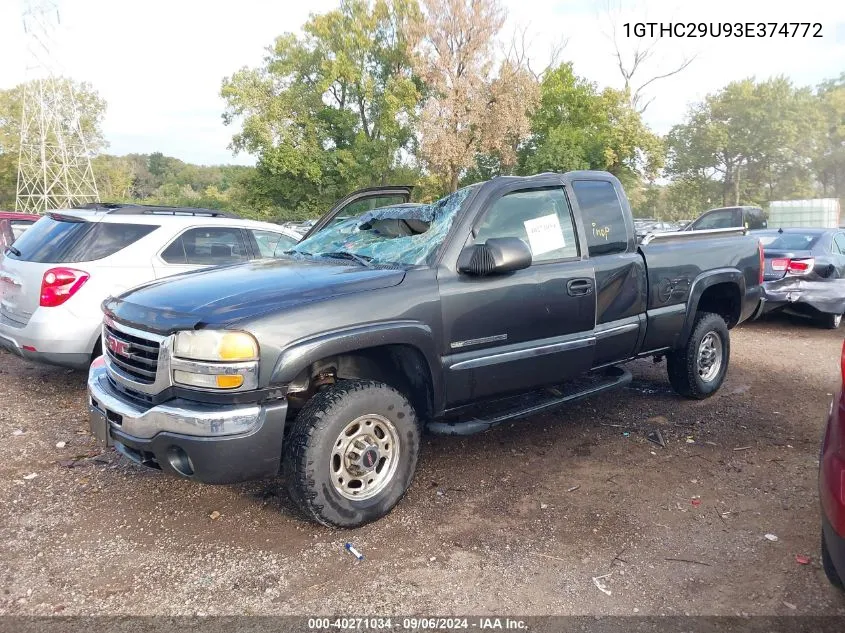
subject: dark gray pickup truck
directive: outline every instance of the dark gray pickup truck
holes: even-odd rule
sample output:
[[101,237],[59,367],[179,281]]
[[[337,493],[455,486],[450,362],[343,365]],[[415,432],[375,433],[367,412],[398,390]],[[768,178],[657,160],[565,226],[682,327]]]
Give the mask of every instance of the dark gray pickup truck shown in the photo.
[[761,276],[760,242],[737,229],[649,235],[638,247],[629,205],[618,179],[601,171],[520,177],[502,177],[465,188],[431,205],[394,205],[335,221],[326,219],[285,257],[187,274],[143,286],[104,303],[103,356],[92,364],[89,379],[91,429],[97,437],[136,462],[205,483],[227,483],[282,474],[292,498],[308,517],[327,525],[351,527],[382,517],[399,501],[413,479],[422,431],[462,435],[626,384],[631,375],[617,365],[642,356],[666,357],[670,384],[680,395],[703,399],[719,389],[729,365],[729,329],[751,316],[759,301]]

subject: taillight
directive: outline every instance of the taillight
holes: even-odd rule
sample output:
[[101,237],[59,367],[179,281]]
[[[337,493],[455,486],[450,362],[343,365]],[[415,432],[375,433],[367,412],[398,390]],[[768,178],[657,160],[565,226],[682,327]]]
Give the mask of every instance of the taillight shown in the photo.
[[60,306],[75,294],[90,277],[88,273],[74,269],[61,267],[48,269],[44,274],[41,285],[40,306],[45,307],[53,307]]
[[789,274],[794,275],[805,275],[810,273],[814,267],[814,258],[795,259],[783,258],[775,258],[771,260],[771,266],[773,271],[785,271]]
[[762,285],[764,278],[764,270],[765,266],[764,255],[764,250],[763,246],[762,241],[758,240],[758,246],[759,268],[759,278],[758,283]]
[[804,259],[796,259],[790,260],[787,269],[787,274],[798,275],[805,275],[811,272],[814,267],[814,258],[808,258]]

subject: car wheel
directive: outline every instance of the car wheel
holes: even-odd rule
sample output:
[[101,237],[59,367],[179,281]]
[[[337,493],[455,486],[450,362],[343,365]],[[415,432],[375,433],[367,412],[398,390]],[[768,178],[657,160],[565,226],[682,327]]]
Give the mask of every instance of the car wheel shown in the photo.
[[822,530],[821,541],[821,554],[823,570],[829,581],[835,586],[841,589],[845,589],[845,587],[835,568],[826,543],[824,532]]
[[342,381],[316,394],[299,413],[287,441],[283,463],[283,470],[290,497],[306,516],[324,525],[349,528],[362,525],[385,516],[402,497],[410,484],[415,470],[419,450],[420,432],[415,411],[405,396],[388,385],[373,381]]
[[842,319],[842,314],[821,314],[820,321],[823,326],[828,329],[837,329],[840,327]]
[[730,351],[730,341],[728,329],[724,319],[720,315],[712,313],[701,313],[697,317],[691,334],[684,347],[667,354],[667,368],[670,384],[677,393],[688,398],[699,399],[707,398],[718,390],[724,380],[729,363]]

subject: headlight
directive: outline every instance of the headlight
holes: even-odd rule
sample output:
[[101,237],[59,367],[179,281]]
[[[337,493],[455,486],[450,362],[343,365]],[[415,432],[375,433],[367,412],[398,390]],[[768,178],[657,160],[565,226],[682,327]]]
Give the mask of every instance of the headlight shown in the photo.
[[185,331],[177,333],[174,346],[174,356],[182,358],[197,360],[219,362],[236,362],[257,360],[259,356],[259,349],[256,340],[250,335],[244,332],[239,332],[215,330],[200,330],[198,331]]
[[174,339],[171,363],[174,383],[200,389],[245,391],[257,388],[257,382],[259,349],[257,341],[249,333],[223,330],[180,331]]

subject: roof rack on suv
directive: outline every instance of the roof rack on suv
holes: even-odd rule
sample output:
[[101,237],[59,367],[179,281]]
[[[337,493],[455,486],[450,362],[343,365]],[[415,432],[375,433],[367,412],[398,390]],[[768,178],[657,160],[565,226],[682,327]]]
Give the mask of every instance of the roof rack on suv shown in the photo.
[[77,205],[74,209],[103,211],[109,214],[132,215],[143,214],[186,215],[216,217],[240,219],[237,215],[222,211],[202,208],[150,205],[145,205],[129,203],[95,202]]

